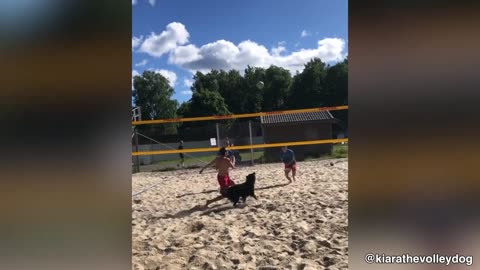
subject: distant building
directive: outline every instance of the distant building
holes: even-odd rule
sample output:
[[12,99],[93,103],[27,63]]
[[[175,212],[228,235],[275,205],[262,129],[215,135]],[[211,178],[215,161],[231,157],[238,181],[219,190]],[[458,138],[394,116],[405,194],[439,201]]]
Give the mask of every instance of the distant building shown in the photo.
[[[266,144],[271,143],[278,143],[314,140],[333,139],[332,127],[336,120],[329,111],[322,111],[317,112],[297,113],[261,116],[261,122],[264,140]],[[297,160],[304,160],[306,156],[318,157],[327,154],[331,154],[332,150],[332,144],[311,144],[313,145],[295,146],[288,146],[295,152]],[[280,147],[276,148],[265,148],[265,157],[267,161],[278,161],[280,154]]]

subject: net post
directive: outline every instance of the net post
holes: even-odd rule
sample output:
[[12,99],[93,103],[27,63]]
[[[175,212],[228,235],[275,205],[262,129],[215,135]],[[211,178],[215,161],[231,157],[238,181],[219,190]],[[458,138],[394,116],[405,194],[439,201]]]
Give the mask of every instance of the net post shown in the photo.
[[[253,121],[249,120],[249,133],[250,141],[250,145],[253,145],[252,128],[252,122]],[[251,152],[251,165],[254,166],[254,153],[253,148],[250,148]]]
[[[135,147],[135,151],[137,152],[139,151],[138,136],[137,127],[134,127],[134,131]],[[140,172],[140,168],[139,155],[135,156],[135,168],[136,172]]]
[[221,147],[220,142],[220,135],[219,128],[219,124],[217,121],[216,126],[216,130],[217,142],[217,146],[220,148]]

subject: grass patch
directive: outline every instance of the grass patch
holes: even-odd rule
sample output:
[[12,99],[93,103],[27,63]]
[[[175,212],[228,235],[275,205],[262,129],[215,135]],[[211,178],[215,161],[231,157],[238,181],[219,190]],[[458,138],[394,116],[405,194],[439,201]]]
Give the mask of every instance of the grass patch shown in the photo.
[[334,145],[332,149],[332,153],[329,155],[324,155],[320,158],[323,159],[331,159],[344,158],[348,158],[348,145],[344,145],[338,144],[339,145]]
[[262,151],[261,155],[257,156],[259,157],[254,160],[256,162],[254,163],[260,164],[264,164],[266,163],[266,159]]
[[[215,159],[216,155],[212,153],[212,155],[197,157],[193,158],[186,156],[185,159],[185,163],[184,161],[185,166],[193,165],[197,165],[199,163],[207,163]],[[174,165],[176,166],[179,162],[180,164],[180,159],[175,159],[173,160],[169,160],[157,162],[153,165],[159,165],[163,166]],[[246,153],[241,153],[242,160],[251,160],[251,153],[249,152],[244,152]],[[263,156],[263,152],[254,152],[253,156],[255,160],[262,156]]]
[[[254,152],[253,155],[254,160],[256,160],[263,157],[264,156],[264,152],[262,151],[257,151],[259,152]],[[245,160],[251,160],[251,153],[242,153],[241,156],[242,154],[242,159]]]
[[[202,156],[193,158],[186,156],[184,163],[185,167],[190,169],[199,168],[210,162],[215,159],[216,155],[212,153],[211,155]],[[148,165],[144,165],[150,167],[155,167],[150,171],[171,171],[176,170],[181,168],[177,166],[180,162],[180,158],[176,159],[161,161]],[[242,162],[251,160],[251,152],[241,152]],[[263,151],[259,152],[254,152],[253,156],[254,160],[257,160],[263,156]]]
[[337,144],[332,146],[332,154],[320,155],[311,154],[306,157],[305,156],[305,161],[323,159],[331,159],[344,158],[348,158],[348,145]]
[[164,168],[152,170],[152,172],[164,172],[173,171],[177,170],[177,168],[171,167],[167,167],[165,168]]
[[156,169],[153,169],[152,172],[163,172],[174,171],[182,169],[198,169],[202,167],[203,166],[195,165],[191,165],[189,166],[185,166],[185,168],[173,167],[168,167]]
[[[180,162],[179,158],[175,159],[157,162],[153,164],[147,165],[143,165],[141,171],[163,172],[172,171],[178,170],[183,168],[177,166]],[[337,144],[333,146],[331,154],[319,156],[319,155],[312,154],[306,157],[304,161],[312,160],[325,159],[348,158],[348,144],[343,145],[341,144]],[[193,158],[186,156],[184,164],[186,169],[195,169],[203,167],[207,163],[213,160],[217,156],[213,153],[209,155]],[[265,164],[270,162],[267,162],[263,151],[257,151],[253,153],[254,162],[257,164]],[[251,160],[251,154],[248,150],[240,154],[242,157],[242,163]]]
[[[178,166],[180,162],[180,157],[175,159],[167,160],[160,161],[152,164],[140,166],[140,172],[166,172],[180,170],[184,169],[180,166]],[[186,156],[184,164],[186,169],[196,169],[201,168],[211,161],[216,157],[215,152],[210,155],[192,158]],[[250,161],[252,157],[250,151],[246,151],[240,154],[242,157],[242,163]],[[263,150],[258,152],[253,152],[253,156],[255,160],[263,156]]]
[[348,156],[348,145],[335,145],[333,146],[332,155],[336,158],[347,158]]
[[[216,155],[212,154],[213,155],[204,156],[193,158],[186,156],[184,161],[184,165],[186,166],[195,165],[202,162],[207,163],[214,159]],[[177,166],[177,164],[179,164],[181,160],[179,158],[177,159],[161,161],[155,163],[152,165],[158,165],[164,167],[172,166]]]

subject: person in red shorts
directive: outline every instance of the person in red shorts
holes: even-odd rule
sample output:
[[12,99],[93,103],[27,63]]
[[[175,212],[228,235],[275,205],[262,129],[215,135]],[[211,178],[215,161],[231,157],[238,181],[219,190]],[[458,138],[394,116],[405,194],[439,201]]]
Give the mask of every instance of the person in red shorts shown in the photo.
[[220,186],[220,195],[213,199],[207,200],[206,207],[211,203],[218,201],[225,197],[225,192],[228,187],[235,185],[235,182],[230,178],[229,173],[230,168],[234,169],[235,167],[227,156],[227,152],[224,146],[219,150],[219,154],[216,158],[206,165],[200,170],[200,175],[203,171],[203,170],[215,164],[215,166],[218,171],[217,180]]
[[295,179],[297,168],[294,151],[285,146],[281,148],[282,152],[281,159],[284,164],[284,169],[286,178],[288,179],[291,184],[292,180],[289,175],[290,171],[292,172],[292,177],[294,182],[296,180]]

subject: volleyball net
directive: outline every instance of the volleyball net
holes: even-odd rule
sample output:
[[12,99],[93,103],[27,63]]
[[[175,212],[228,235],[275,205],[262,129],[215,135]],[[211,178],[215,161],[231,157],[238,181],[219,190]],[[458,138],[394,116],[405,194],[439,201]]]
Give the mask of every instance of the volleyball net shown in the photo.
[[299,161],[311,158],[334,157],[344,157],[348,151],[348,131],[346,118],[348,106],[328,107],[245,114],[150,120],[139,120],[135,118],[132,124],[132,161],[135,171],[164,171],[182,168],[193,168],[203,166],[212,160],[216,155],[220,147],[226,146],[235,156],[237,166],[248,165],[269,162],[279,162],[279,147],[286,145],[293,149]]

